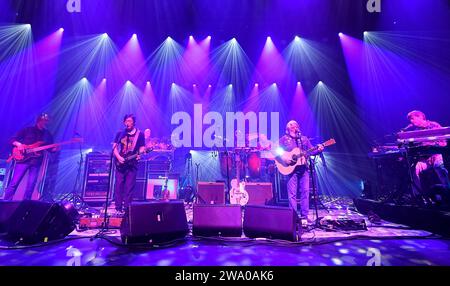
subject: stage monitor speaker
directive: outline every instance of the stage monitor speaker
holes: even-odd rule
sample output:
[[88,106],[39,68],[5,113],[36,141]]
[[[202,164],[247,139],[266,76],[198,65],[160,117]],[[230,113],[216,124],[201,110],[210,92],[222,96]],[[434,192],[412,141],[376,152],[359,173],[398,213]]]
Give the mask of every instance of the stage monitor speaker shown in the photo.
[[249,195],[249,199],[248,204],[251,205],[268,205],[273,203],[273,194],[272,183],[246,183],[245,185],[245,189]]
[[32,244],[41,242],[45,242],[57,239],[62,239],[72,232],[75,228],[75,219],[78,213],[72,205],[63,206],[55,203],[51,203],[27,200],[21,202],[11,217],[8,227],[8,238],[14,241],[19,241],[28,244]]
[[207,205],[195,204],[193,210],[193,235],[200,236],[213,236],[236,237],[240,237],[242,234],[242,217],[241,206],[237,205]]
[[20,204],[20,201],[4,201],[0,200],[0,233],[6,233],[7,231],[7,227],[9,223],[11,217],[17,208]]
[[297,218],[294,210],[290,208],[270,206],[258,206],[246,205],[243,226],[244,234],[248,237],[252,238],[263,237],[273,239],[280,239],[292,241],[297,241],[296,228],[297,225],[296,220]]
[[183,201],[168,201],[164,202],[155,201],[151,202],[134,202],[130,205],[128,213],[122,221],[120,232],[123,243],[128,244],[136,243],[165,242],[177,239],[184,238],[189,231],[187,221],[184,205]]
[[197,204],[225,204],[225,183],[223,182],[198,182],[197,187]]

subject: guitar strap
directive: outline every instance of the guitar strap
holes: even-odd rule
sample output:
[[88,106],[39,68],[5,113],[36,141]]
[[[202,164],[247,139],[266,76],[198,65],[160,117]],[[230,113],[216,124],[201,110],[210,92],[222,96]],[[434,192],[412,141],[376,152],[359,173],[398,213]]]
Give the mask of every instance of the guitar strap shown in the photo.
[[131,151],[133,152],[137,144],[138,139],[140,132],[141,131],[137,129],[135,136],[133,139],[133,141]]

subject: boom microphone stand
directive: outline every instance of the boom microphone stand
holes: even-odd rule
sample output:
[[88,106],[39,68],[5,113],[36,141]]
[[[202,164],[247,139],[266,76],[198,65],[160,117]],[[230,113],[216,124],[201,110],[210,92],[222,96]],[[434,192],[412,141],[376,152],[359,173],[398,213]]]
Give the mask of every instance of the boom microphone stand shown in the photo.
[[81,174],[82,168],[84,161],[84,154],[83,156],[81,141],[79,144],[79,153],[80,157],[79,157],[77,174],[74,185],[72,191],[61,198],[60,202],[66,201],[70,201],[74,206],[77,211],[78,211],[85,208],[86,204],[83,199],[79,194],[79,192],[81,189]]

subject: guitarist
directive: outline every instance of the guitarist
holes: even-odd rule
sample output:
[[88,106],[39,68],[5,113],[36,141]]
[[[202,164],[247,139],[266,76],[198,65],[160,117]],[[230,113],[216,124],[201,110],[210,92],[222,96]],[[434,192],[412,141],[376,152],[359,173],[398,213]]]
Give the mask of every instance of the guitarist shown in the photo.
[[[43,160],[43,156],[37,156],[23,162],[16,162],[12,179],[5,191],[5,200],[12,200],[17,189],[27,171],[29,172],[24,195],[24,199],[29,200],[31,199],[37,181],[39,170]],[[26,145],[30,145],[40,141],[45,145],[52,144],[53,142],[53,136],[46,128],[49,122],[49,114],[43,113],[37,117],[35,125],[21,129],[11,140],[11,144],[20,151],[24,150]],[[58,148],[56,147],[50,150],[54,153]]]
[[143,132],[141,132],[135,127],[136,117],[132,114],[126,114],[123,121],[125,126],[125,130],[118,133],[113,144],[113,153],[116,160],[115,185],[115,195],[114,193],[115,206],[117,213],[122,214],[127,211],[132,199],[133,192],[136,182],[136,178],[138,165],[137,161],[139,156],[135,159],[128,161],[127,162],[126,157],[132,155],[142,153],[145,151],[145,141]]
[[[287,189],[289,202],[289,206],[298,213],[297,206],[297,192],[300,191],[300,202],[301,210],[299,214],[299,219],[301,219],[303,224],[308,219],[309,207],[309,176],[307,160],[309,158],[301,157],[297,160],[302,160],[302,164],[296,167],[289,177],[287,185]],[[296,121],[292,120],[286,124],[286,135],[280,138],[279,145],[285,151],[289,152],[298,147],[301,151],[305,151],[313,147],[306,136],[301,135],[299,124]],[[322,152],[324,148],[320,143],[317,147],[317,153]]]

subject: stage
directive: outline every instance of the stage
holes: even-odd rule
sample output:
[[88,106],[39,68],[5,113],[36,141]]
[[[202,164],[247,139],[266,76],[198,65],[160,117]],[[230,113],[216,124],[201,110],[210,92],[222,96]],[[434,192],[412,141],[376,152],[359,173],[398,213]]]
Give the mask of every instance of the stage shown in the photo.
[[3,124],[0,134],[0,266],[267,266],[450,266],[450,119],[449,115],[450,67],[450,0],[224,0],[54,0],[0,0],[0,120]]
[[[191,232],[183,239],[157,245],[123,245],[120,236],[120,229],[112,229],[100,234],[98,228],[81,231],[74,231],[62,241],[52,241],[36,247],[12,245],[9,241],[1,240],[0,266],[450,266],[450,240],[426,231],[412,229],[406,226],[387,222],[382,220],[376,224],[371,223],[368,218],[342,205],[342,209],[319,210],[319,216],[334,219],[341,217],[359,219],[364,218],[367,223],[367,231],[326,231],[311,225],[302,230],[301,239],[297,242],[270,239],[266,238],[249,239],[244,236],[240,237],[194,237]],[[188,220],[192,221],[192,209],[187,205],[186,212]],[[312,211],[310,217],[315,217]]]

